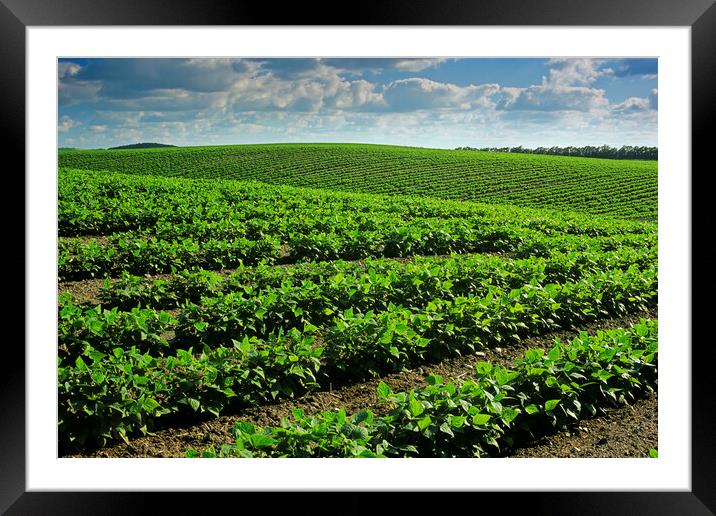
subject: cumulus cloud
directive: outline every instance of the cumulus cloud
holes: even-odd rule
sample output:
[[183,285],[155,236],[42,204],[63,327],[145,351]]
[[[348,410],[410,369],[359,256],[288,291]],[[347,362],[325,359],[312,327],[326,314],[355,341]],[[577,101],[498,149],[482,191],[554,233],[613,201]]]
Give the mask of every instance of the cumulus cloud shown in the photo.
[[571,86],[545,84],[521,88],[503,88],[504,97],[499,104],[499,108],[509,110],[566,111],[590,111],[607,108],[610,103],[605,95],[605,90],[581,86]]
[[658,109],[658,93],[657,89],[652,89],[648,97],[630,97],[620,103],[616,104],[612,107],[612,111],[619,113],[638,113],[648,111],[654,111]]
[[357,80],[355,81],[339,83],[334,94],[326,104],[338,110],[377,109],[384,108],[386,104],[382,94],[376,91],[375,85],[365,80]]
[[74,76],[78,73],[81,68],[79,64],[71,62],[66,61],[58,62],[58,78],[61,79]]
[[648,98],[634,97],[630,97],[624,101],[613,106],[612,110],[615,112],[630,113],[637,112],[641,112],[650,109],[650,101]]
[[594,87],[591,85],[601,77],[612,73],[611,69],[603,66],[608,60],[586,58],[582,59],[568,58],[553,58],[546,63],[550,68],[547,76],[543,76],[541,84],[524,87],[506,87],[502,88],[503,95],[498,107],[505,110],[538,111],[562,111],[595,112],[607,109],[610,104],[604,89]]
[[654,58],[602,59],[589,58],[552,58],[547,63],[551,68],[548,76],[543,79],[543,83],[574,85],[574,84],[589,85],[601,77],[625,77],[629,76],[653,79],[657,77],[658,69],[658,60]]
[[69,131],[73,128],[81,125],[81,122],[73,119],[67,115],[65,115],[60,118],[58,125],[58,131],[64,133]]
[[321,76],[309,75],[305,77],[288,80],[272,75],[260,75],[250,79],[242,79],[234,83],[223,105],[234,112],[269,111],[279,110],[288,111],[309,112],[364,109],[369,111],[381,108],[385,105],[381,95],[376,89],[376,85],[362,79],[351,81],[342,78],[334,73]]
[[454,84],[438,82],[422,78],[400,79],[389,84],[383,92],[383,97],[389,109],[397,111],[407,111],[425,109],[437,109],[450,108],[464,110],[468,110],[481,107],[488,108],[493,107],[494,103],[491,99],[500,89],[499,85],[495,84],[471,85],[462,87]]
[[550,68],[548,76],[544,77],[542,83],[545,86],[562,86],[579,85],[586,86],[594,82],[602,75],[608,75],[612,73],[611,69],[601,67],[607,61],[603,59],[579,58],[554,58],[549,60],[547,64]]

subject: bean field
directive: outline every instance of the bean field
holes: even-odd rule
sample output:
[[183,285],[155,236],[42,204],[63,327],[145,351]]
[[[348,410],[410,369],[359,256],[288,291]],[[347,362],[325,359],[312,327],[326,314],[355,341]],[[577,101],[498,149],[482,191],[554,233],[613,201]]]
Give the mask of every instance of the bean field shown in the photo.
[[254,145],[106,151],[62,150],[59,157],[60,165],[73,168],[116,171],[133,174],[196,178],[251,180],[266,183],[365,193],[435,197],[446,199],[550,208],[555,207],[594,214],[655,220],[657,211],[657,161],[617,160],[491,152],[459,151],[359,144],[278,144],[274,145]]
[[[654,394],[657,386],[657,307],[658,303],[657,164],[648,162],[341,144],[288,144],[103,151],[60,151],[58,178],[58,427],[61,455],[94,456],[115,448],[128,456],[238,457],[502,457],[532,441]],[[201,434],[199,427],[227,420],[225,434]],[[468,365],[460,375],[439,368],[456,360]],[[169,451],[163,448],[162,437],[170,434],[182,444]],[[308,402],[330,394],[340,400],[327,406]],[[340,398],[358,388],[371,392],[362,399]],[[144,452],[127,453],[128,445],[148,441]],[[177,439],[178,428],[198,428]]]

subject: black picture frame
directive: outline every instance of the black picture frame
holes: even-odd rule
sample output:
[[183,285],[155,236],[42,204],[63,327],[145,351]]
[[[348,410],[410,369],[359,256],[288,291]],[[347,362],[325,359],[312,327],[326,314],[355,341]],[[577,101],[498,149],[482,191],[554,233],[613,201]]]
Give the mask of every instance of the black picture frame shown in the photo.
[[[692,193],[700,191],[693,188],[694,169],[703,174],[713,167],[708,133],[714,116],[714,92],[716,88],[716,8],[713,0],[544,0],[533,2],[513,0],[447,0],[428,2],[412,0],[385,0],[376,5],[342,11],[338,3],[283,4],[177,0],[0,0],[0,125],[4,133],[4,145],[20,158],[13,170],[24,166],[24,153],[20,153],[25,137],[25,76],[26,26],[199,25],[410,25],[599,26],[689,26],[691,30],[692,110],[692,171]],[[15,340],[7,339],[3,347],[4,365],[0,380],[0,512],[10,514],[141,514],[155,511],[154,502],[165,512],[186,513],[206,510],[219,502],[227,502],[237,510],[268,499],[267,493],[197,493],[126,493],[27,492],[25,455],[25,349]],[[475,510],[486,509],[490,500],[501,506],[551,514],[714,514],[716,510],[716,434],[711,367],[711,343],[692,336],[692,490],[688,492],[577,492],[474,493],[466,503]],[[306,493],[292,493],[290,497],[278,497],[271,493],[271,508],[303,507]],[[11,270],[26,269],[25,252],[19,245],[9,261]],[[699,306],[692,288],[692,322],[707,318],[708,303]],[[365,493],[346,493],[343,502],[355,501],[357,507],[367,507]],[[706,238],[692,241],[692,277],[696,271],[693,260],[696,245],[704,245],[710,233],[691,232]],[[413,492],[407,504],[420,508],[424,498]],[[692,222],[705,219],[696,216],[697,201],[692,196]],[[462,500],[454,498],[449,505],[459,507]],[[306,509],[326,507],[323,502]],[[13,319],[5,328],[18,326]],[[17,220],[16,214],[5,220]]]

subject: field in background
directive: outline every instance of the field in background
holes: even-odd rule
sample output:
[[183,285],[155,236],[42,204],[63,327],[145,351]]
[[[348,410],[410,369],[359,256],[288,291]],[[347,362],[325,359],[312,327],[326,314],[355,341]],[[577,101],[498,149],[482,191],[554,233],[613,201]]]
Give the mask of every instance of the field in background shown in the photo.
[[594,214],[655,221],[657,214],[657,162],[447,150],[359,144],[277,144],[130,150],[62,150],[59,154],[59,166],[72,168],[117,171],[125,173],[212,179],[256,180],[260,182],[355,192],[400,195],[416,195],[532,207],[559,208]]

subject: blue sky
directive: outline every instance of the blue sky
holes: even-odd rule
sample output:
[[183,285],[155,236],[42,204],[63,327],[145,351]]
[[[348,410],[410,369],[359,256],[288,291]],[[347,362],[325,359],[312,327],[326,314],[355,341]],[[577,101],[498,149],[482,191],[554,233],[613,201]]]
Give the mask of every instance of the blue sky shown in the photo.
[[101,148],[140,142],[156,142],[180,145],[210,145],[275,142],[364,142],[442,148],[473,146],[657,145],[658,67],[656,59],[572,58],[568,59],[484,58],[454,59],[432,58],[225,58],[107,59],[65,58],[58,61],[58,129],[60,147]]

